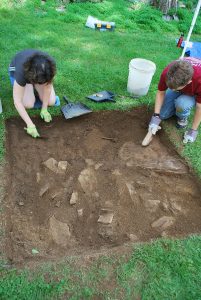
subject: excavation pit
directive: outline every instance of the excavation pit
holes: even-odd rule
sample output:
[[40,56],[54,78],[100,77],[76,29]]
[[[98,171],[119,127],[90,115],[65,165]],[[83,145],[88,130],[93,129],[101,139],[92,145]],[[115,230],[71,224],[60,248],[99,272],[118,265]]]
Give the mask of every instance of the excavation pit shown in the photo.
[[60,117],[54,118],[52,124],[46,124],[37,118],[33,120],[44,139],[34,139],[28,136],[23,129],[24,125],[22,120],[17,118],[8,119],[6,123],[7,179],[6,208],[6,253],[9,260],[15,264],[33,260],[42,260],[53,259],[79,253],[117,246],[130,242],[150,241],[159,237],[179,237],[201,232],[201,189],[200,183],[191,171],[186,163],[177,153],[162,132],[155,138],[149,147],[142,147],[141,142],[146,133],[148,117],[144,108],[138,108],[129,112],[111,111],[95,112],[89,115],[67,121]]

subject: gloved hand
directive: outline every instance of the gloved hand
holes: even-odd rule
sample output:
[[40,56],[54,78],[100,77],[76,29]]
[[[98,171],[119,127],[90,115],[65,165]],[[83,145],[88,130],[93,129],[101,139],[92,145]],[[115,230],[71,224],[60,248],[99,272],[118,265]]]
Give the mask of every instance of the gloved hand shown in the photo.
[[43,108],[42,107],[40,114],[41,118],[44,119],[45,122],[49,122],[52,121],[52,118],[50,113],[49,113],[47,109]]
[[149,124],[149,131],[151,131],[153,135],[155,135],[157,131],[161,129],[161,127],[159,125],[161,121],[160,117],[159,116],[155,116],[153,115]]
[[23,128],[26,130],[27,134],[31,135],[33,138],[41,137],[40,136],[37,130],[35,125],[31,126],[26,127],[28,128]]
[[189,130],[185,132],[184,136],[183,143],[185,143],[185,144],[189,142],[192,143],[196,140],[198,134],[198,130],[189,129]]

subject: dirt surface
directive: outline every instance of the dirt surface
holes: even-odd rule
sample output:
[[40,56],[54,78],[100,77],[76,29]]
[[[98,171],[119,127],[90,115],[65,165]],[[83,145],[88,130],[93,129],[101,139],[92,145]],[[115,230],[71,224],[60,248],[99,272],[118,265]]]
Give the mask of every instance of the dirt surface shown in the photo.
[[149,147],[142,147],[141,142],[146,133],[148,117],[144,108],[139,108],[130,112],[124,112],[112,111],[95,113],[67,121],[62,118],[54,118],[52,123],[48,125],[38,119],[34,121],[45,138],[36,140],[26,135],[23,129],[24,125],[21,119],[11,119],[6,122],[7,136],[7,172],[6,221],[6,251],[8,259],[15,264],[25,262],[50,259],[90,251],[120,246],[127,242],[147,241],[163,236],[180,236],[201,231],[201,201],[200,197],[201,187],[200,183],[190,171],[187,165],[176,152],[161,132],[153,141]]

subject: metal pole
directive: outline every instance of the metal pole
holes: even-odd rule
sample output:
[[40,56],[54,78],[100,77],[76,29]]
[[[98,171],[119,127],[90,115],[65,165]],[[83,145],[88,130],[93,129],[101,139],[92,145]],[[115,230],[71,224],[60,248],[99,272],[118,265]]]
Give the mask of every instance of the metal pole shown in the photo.
[[188,43],[190,39],[191,35],[192,32],[197,18],[201,5],[201,0],[199,0],[195,11],[194,14],[190,29],[188,33],[187,39],[186,39],[184,48],[183,49],[182,54],[180,58],[183,58],[185,54],[187,46],[188,46]]

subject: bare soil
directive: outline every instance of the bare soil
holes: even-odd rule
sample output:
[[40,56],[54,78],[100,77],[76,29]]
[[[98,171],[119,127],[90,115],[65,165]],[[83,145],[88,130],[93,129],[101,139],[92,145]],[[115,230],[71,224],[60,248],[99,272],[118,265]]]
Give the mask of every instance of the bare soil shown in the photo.
[[88,253],[105,248],[118,247],[127,242],[135,242],[148,241],[163,236],[178,237],[201,232],[201,185],[186,163],[177,153],[161,131],[148,147],[142,147],[141,143],[146,133],[148,118],[145,108],[138,108],[129,112],[111,111],[95,112],[89,115],[67,121],[60,117],[54,118],[52,124],[44,124],[39,118],[34,120],[44,138],[36,140],[28,136],[23,130],[24,124],[22,120],[17,118],[8,119],[6,123],[7,177],[7,191],[5,199],[6,213],[6,246],[5,251],[9,260],[15,264],[51,259],[82,253]]

